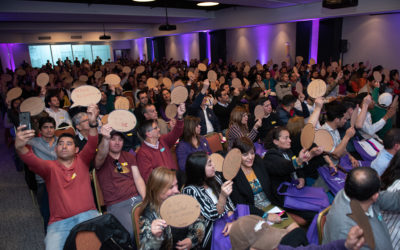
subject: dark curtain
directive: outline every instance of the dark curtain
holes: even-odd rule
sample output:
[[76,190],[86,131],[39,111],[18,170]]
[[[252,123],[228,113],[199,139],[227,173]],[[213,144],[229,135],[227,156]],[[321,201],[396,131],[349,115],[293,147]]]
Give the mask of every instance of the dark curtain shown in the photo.
[[219,58],[226,62],[226,53],[227,55],[226,48],[226,31],[224,30],[218,30],[216,31],[210,32],[211,54],[211,61],[214,62],[218,62]]
[[148,56],[147,60],[149,61],[152,61],[153,57],[153,39],[149,38],[146,38],[147,52],[147,58]]
[[[203,61],[206,57],[207,59],[207,33],[205,32],[199,32],[199,49],[200,61]],[[209,59],[210,61],[210,58]]]
[[153,39],[154,53],[154,57],[156,61],[160,61],[166,56],[165,47],[165,37],[157,37]]
[[302,22],[297,22],[296,25],[296,56],[302,56],[304,60],[302,61],[304,62],[308,62],[309,60],[310,48],[312,29],[312,21],[304,21]]
[[342,28],[343,18],[333,18],[331,19],[320,20],[319,29],[318,52],[318,63],[326,62],[324,63],[327,64],[333,61],[338,61],[340,58],[340,48],[342,36]]

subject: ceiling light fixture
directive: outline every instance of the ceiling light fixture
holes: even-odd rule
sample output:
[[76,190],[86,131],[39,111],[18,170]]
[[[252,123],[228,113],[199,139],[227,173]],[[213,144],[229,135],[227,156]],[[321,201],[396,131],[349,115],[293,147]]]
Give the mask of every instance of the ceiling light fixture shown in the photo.
[[156,0],[133,0],[131,1],[138,2],[143,2],[141,3],[149,2],[153,2]]
[[217,2],[200,2],[196,4],[198,5],[196,6],[205,7],[216,6],[220,4]]

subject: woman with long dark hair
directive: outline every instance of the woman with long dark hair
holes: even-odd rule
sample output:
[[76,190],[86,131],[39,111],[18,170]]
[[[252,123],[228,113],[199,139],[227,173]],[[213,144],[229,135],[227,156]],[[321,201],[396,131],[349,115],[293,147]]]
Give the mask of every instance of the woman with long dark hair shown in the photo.
[[179,143],[176,149],[176,153],[179,167],[182,171],[185,171],[185,166],[187,158],[190,153],[198,151],[202,151],[210,154],[212,153],[208,143],[206,139],[202,136],[200,134],[201,131],[200,118],[191,116],[186,116],[184,120],[184,128],[183,132],[182,139]]
[[[201,214],[205,220],[205,235],[202,246],[205,249],[210,249],[211,245],[213,226],[215,221],[221,218],[226,214],[229,216],[232,215],[235,208],[229,197],[232,191],[232,181],[227,181],[223,182],[220,174],[215,172],[215,166],[206,153],[202,152],[194,152],[188,156],[186,164],[186,185],[182,192],[183,193],[193,196],[200,204],[201,210]],[[224,229],[221,233],[228,235],[230,230],[231,223],[227,223]]]

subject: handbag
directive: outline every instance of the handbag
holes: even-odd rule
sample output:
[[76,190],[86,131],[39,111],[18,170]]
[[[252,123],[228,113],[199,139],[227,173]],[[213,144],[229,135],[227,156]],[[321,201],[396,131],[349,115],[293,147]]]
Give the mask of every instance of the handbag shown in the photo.
[[[312,211],[319,212],[329,206],[329,200],[327,195],[324,191],[323,188],[311,187],[306,186],[298,190],[294,184],[288,182],[284,182],[280,184],[277,190],[277,193],[284,196],[284,207],[296,210],[307,211]],[[284,186],[288,186],[287,187],[286,191],[281,191]]]
[[342,189],[344,188],[345,181],[346,177],[346,174],[340,171],[339,171],[334,175],[333,176],[331,175],[329,167],[325,166],[318,168],[318,171],[321,177],[325,182],[328,186],[331,192],[335,195]]
[[214,222],[212,235],[212,239],[211,250],[231,249],[232,248],[229,236],[224,236],[222,232],[226,224],[226,223],[235,221],[236,220],[240,217],[245,216],[250,214],[250,210],[248,205],[240,204],[238,204],[234,212],[230,217],[226,214],[222,217]]

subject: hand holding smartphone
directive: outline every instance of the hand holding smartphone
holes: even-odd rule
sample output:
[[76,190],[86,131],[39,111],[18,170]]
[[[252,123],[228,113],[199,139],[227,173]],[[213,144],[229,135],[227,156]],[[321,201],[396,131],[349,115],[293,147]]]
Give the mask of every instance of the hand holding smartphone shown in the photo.
[[19,124],[20,126],[25,125],[27,126],[22,130],[31,130],[30,116],[30,112],[20,112],[19,117]]

